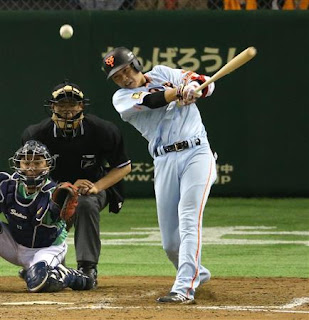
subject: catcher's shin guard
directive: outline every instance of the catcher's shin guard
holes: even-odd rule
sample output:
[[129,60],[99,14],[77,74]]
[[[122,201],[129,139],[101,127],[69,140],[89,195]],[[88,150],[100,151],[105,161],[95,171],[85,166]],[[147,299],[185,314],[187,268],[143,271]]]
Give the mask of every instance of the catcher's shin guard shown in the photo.
[[79,271],[74,269],[65,267],[61,264],[59,264],[55,269],[61,274],[64,280],[67,287],[69,287],[74,290],[89,290],[93,288],[94,288],[94,282],[91,278]]
[[24,278],[27,284],[28,292],[57,292],[63,290],[67,286],[64,280],[61,276],[58,271],[54,269],[47,265],[46,261],[40,261],[34,265],[29,268],[26,272]]
[[31,292],[41,292],[44,288],[46,286],[49,274],[48,269],[47,263],[45,261],[41,261],[33,265],[26,271],[25,278],[24,278],[26,282],[28,291]]
[[94,280],[80,272],[71,268],[67,268],[60,264],[57,267],[53,268],[47,265],[46,261],[41,261],[30,267],[27,271],[24,278],[27,284],[28,292],[57,292],[62,290],[67,287],[71,288],[74,290],[88,290],[92,289],[95,285]]
[[58,267],[55,268],[49,267],[45,261],[40,261],[34,265],[29,268],[26,272],[25,279],[27,286],[29,292],[57,292],[62,290],[67,287],[70,287],[71,284],[78,288],[74,290],[84,290],[85,285],[78,285],[81,281],[73,281],[72,276],[69,276],[63,272],[60,272]]

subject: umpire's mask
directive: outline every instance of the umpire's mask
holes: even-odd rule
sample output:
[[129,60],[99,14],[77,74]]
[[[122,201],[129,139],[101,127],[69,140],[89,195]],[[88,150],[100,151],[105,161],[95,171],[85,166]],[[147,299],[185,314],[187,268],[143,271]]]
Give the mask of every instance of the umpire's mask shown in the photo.
[[47,105],[51,113],[52,113],[51,118],[61,132],[64,137],[70,136],[71,137],[75,137],[78,129],[84,117],[83,113],[86,105],[88,105],[89,100],[84,98],[84,94],[76,84],[71,83],[67,81],[65,81],[58,85],[53,89],[52,96]]

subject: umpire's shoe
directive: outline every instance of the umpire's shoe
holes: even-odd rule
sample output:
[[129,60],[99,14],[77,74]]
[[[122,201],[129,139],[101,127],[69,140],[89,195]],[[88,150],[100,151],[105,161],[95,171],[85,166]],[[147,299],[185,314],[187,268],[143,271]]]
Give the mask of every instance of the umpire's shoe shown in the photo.
[[88,276],[93,281],[93,285],[92,289],[96,289],[97,287],[98,282],[97,279],[97,265],[93,263],[82,261],[83,262],[78,262],[78,271],[79,271]]
[[162,297],[158,297],[157,302],[161,303],[165,303],[182,304],[195,304],[195,300],[194,299],[190,299],[181,294],[173,292],[171,292],[167,295]]

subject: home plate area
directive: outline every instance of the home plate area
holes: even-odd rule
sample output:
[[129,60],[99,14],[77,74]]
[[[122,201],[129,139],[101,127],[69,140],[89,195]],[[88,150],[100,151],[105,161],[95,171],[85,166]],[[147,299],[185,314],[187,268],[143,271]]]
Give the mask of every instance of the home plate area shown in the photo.
[[216,278],[198,288],[196,294],[196,305],[157,304],[156,297],[167,294],[173,282],[174,277],[99,277],[99,289],[91,291],[74,291],[67,289],[58,293],[31,294],[26,292],[24,283],[16,277],[1,277],[0,290],[1,299],[0,306],[0,319],[37,319],[41,320],[59,318],[64,320],[93,319],[162,319],[166,320],[205,319],[283,319],[309,319],[309,296],[308,291],[309,279],[289,278]]

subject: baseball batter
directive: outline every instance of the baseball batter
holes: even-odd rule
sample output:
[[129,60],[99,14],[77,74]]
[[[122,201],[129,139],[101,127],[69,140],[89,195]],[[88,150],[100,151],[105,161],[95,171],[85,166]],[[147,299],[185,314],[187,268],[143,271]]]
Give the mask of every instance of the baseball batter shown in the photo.
[[163,247],[168,257],[177,270],[176,279],[170,293],[157,299],[160,303],[194,303],[195,290],[200,284],[210,280],[210,271],[201,265],[202,227],[203,212],[212,185],[217,178],[215,160],[208,141],[206,131],[201,119],[200,113],[195,103],[197,98],[210,96],[214,90],[214,82],[205,88],[202,93],[196,93],[195,89],[209,77],[180,69],[174,69],[161,65],[156,66],[146,74],[142,74],[142,66],[136,57],[128,48],[118,47],[106,54],[103,62],[107,77],[112,79],[120,88],[113,96],[113,103],[123,120],[133,125],[149,142],[148,151],[154,159],[154,176],[158,221],[161,233]]
[[52,194],[56,186],[49,178],[49,172],[54,168],[54,161],[45,145],[33,140],[26,142],[10,159],[12,168],[15,172],[12,176],[5,172],[0,172],[0,212],[4,212],[7,222],[0,222],[0,257],[15,265],[22,266],[23,269],[21,275],[24,279],[30,292],[50,292],[59,291],[67,287],[77,290],[87,290],[93,288],[96,283],[93,279],[76,270],[61,265],[67,251],[67,245],[65,241],[67,234],[65,222],[60,219],[60,207],[52,199]]

